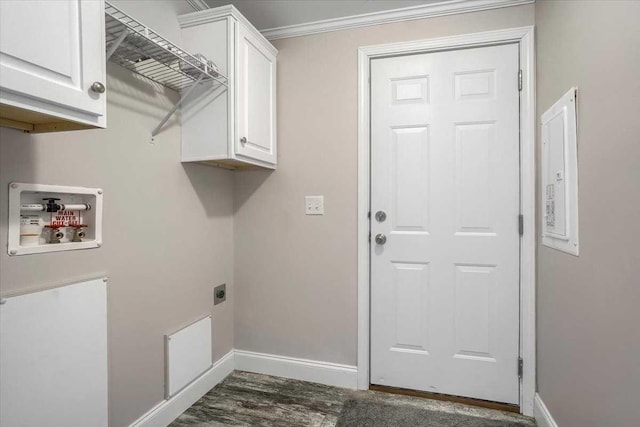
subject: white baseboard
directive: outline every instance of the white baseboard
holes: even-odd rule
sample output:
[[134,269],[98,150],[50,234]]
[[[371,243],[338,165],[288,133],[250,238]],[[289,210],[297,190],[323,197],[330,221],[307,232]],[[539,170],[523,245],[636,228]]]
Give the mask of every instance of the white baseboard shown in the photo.
[[212,365],[213,366],[194,381],[169,399],[161,402],[129,426],[130,427],[166,427],[174,420],[211,389],[234,371],[234,351],[232,350]]
[[268,354],[239,350],[235,350],[235,368],[239,370],[294,379],[353,389],[357,389],[357,366],[344,365]]
[[538,427],[558,427],[558,425],[553,418],[551,414],[538,393],[536,393],[534,401],[534,416],[537,423]]

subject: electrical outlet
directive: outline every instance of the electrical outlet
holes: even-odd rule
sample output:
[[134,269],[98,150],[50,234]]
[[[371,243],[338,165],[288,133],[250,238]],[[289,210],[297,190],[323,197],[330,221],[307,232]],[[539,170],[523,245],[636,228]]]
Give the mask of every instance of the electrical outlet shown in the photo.
[[324,196],[305,196],[305,211],[306,215],[324,215]]
[[225,301],[226,301],[226,284],[222,284],[214,288],[214,305],[216,305]]

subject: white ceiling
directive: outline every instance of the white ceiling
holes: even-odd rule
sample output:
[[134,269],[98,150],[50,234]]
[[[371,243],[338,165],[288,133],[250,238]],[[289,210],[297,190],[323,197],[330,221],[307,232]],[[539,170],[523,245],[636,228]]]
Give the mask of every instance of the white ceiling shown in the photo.
[[443,0],[204,0],[211,7],[216,7],[232,3],[257,29],[262,30],[329,19],[420,5],[442,1]]

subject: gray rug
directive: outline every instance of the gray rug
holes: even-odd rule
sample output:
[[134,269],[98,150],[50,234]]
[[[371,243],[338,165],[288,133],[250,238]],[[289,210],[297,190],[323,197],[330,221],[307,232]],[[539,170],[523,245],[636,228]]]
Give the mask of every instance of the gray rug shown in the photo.
[[522,423],[500,420],[495,420],[452,413],[430,411],[424,408],[388,404],[368,399],[349,399],[345,403],[342,411],[339,416],[336,427],[468,427],[521,427],[527,425]]

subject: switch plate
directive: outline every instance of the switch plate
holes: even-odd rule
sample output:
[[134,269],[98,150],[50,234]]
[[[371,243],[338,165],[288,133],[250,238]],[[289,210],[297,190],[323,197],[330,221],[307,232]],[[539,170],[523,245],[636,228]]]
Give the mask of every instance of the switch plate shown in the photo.
[[214,288],[214,305],[216,305],[225,301],[226,301],[226,284],[222,284]]
[[324,197],[320,195],[321,196],[305,196],[305,211],[306,215],[324,215]]

